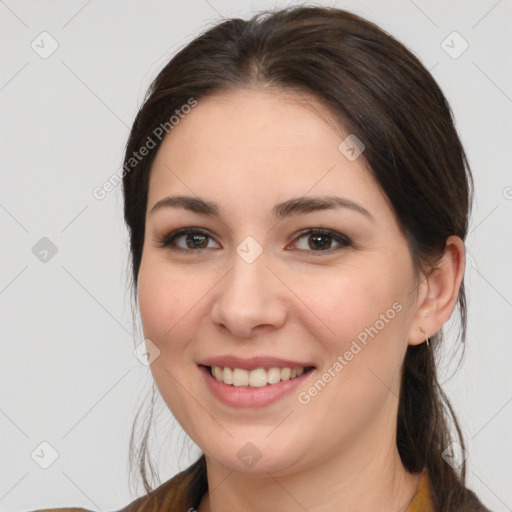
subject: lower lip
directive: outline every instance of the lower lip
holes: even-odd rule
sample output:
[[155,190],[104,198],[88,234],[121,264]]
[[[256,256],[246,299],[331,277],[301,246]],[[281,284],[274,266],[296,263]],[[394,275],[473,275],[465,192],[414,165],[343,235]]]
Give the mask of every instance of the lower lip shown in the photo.
[[227,405],[235,407],[263,407],[278,401],[286,395],[293,392],[314,370],[309,371],[296,378],[274,384],[270,384],[260,388],[238,387],[226,384],[215,379],[211,374],[209,368],[200,365],[199,368],[204,377],[209,390],[222,402]]

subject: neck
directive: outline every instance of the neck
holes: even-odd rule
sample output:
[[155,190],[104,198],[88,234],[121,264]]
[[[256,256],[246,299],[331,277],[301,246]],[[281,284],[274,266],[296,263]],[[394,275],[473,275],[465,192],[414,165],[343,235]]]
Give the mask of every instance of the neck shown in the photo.
[[278,474],[263,473],[255,474],[244,474],[231,472],[206,456],[208,480],[210,492],[204,496],[198,512],[219,512],[227,510],[243,510],[249,512],[276,510],[291,512],[336,510],[342,512],[373,512],[377,510],[384,512],[405,512],[418,488],[421,474],[409,474],[401,463],[394,437],[384,446],[380,437],[378,445],[370,440],[353,444],[357,449],[352,448],[344,451],[343,456],[338,453],[307,469]]

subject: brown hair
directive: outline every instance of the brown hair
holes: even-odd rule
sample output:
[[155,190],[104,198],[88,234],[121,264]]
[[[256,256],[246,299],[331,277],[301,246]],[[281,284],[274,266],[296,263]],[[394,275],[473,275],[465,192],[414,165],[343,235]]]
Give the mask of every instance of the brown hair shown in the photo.
[[[407,48],[374,24],[346,11],[328,7],[301,6],[259,13],[250,20],[230,19],[210,28],[178,52],[153,81],[134,122],[126,148],[123,182],[125,220],[130,232],[132,284],[135,291],[142,254],[150,169],[160,143],[149,154],[134,165],[128,164],[133,155],[174,113],[193,98],[197,101],[211,93],[242,87],[270,87],[276,90],[293,90],[312,94],[326,105],[346,130],[357,135],[366,147],[363,156],[369,170],[385,194],[408,241],[418,278],[432,269],[443,253],[447,238],[453,234],[465,240],[472,197],[472,178],[464,151],[453,123],[451,110],[442,92],[429,72]],[[466,510],[473,494],[465,488],[465,463],[456,469],[444,460],[442,454],[452,441],[449,424],[454,424],[457,443],[464,448],[461,432],[453,411],[437,380],[434,354],[442,341],[442,330],[430,339],[430,345],[409,346],[404,360],[398,413],[396,442],[404,467],[411,472],[428,471],[435,511]],[[146,462],[154,472],[147,452],[148,426],[138,451],[139,469],[146,491],[152,490],[147,478]],[[463,282],[457,297],[461,322],[460,341],[464,344],[466,331],[466,302]],[[135,425],[130,443],[130,463],[133,455]]]

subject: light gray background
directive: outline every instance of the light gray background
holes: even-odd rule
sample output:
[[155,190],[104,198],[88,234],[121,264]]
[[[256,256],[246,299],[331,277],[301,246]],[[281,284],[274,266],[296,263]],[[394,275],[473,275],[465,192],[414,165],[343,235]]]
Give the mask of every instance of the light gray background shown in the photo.
[[[224,17],[247,17],[254,11],[287,3],[274,1],[192,0],[186,2],[146,1],[90,1],[0,0],[1,73],[0,78],[1,181],[0,196],[1,250],[0,298],[2,331],[0,424],[1,443],[0,511],[22,511],[52,506],[80,506],[95,510],[119,509],[137,497],[129,492],[127,473],[128,439],[133,418],[151,383],[150,371],[133,356],[132,323],[127,288],[127,235],[122,219],[122,194],[119,186],[100,202],[91,193],[121,167],[123,148],[132,122],[148,84],[173,53],[209,24]],[[375,21],[411,48],[432,72],[450,101],[475,175],[476,200],[468,243],[469,333],[467,351],[461,370],[445,384],[463,424],[468,446],[469,484],[492,510],[512,510],[511,464],[512,458],[511,316],[512,311],[511,238],[512,183],[510,146],[512,138],[512,79],[510,56],[512,45],[512,4],[511,0],[452,1],[400,0],[388,1],[366,0],[323,3],[346,8]],[[179,456],[185,437],[163,406],[156,437],[162,481],[188,465],[198,454],[192,445]],[[60,455],[48,469],[42,469],[30,456],[46,440]],[[469,43],[469,48],[454,60],[441,44],[455,30]],[[44,264],[31,250],[42,237],[50,238],[58,252]],[[30,45],[49,51],[51,42],[44,30],[59,43],[56,51],[44,60]],[[447,351],[442,380],[451,374],[454,366]],[[460,50],[463,41],[451,38],[445,43]]]

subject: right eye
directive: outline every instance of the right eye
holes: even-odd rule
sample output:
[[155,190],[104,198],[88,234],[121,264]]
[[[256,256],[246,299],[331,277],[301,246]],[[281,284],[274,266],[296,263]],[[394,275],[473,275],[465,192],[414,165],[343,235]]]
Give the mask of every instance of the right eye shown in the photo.
[[[168,234],[159,241],[158,246],[161,247],[166,247],[172,250],[189,251],[196,251],[204,249],[218,248],[220,247],[206,231],[196,228],[183,228]],[[217,245],[212,245],[212,243]]]

